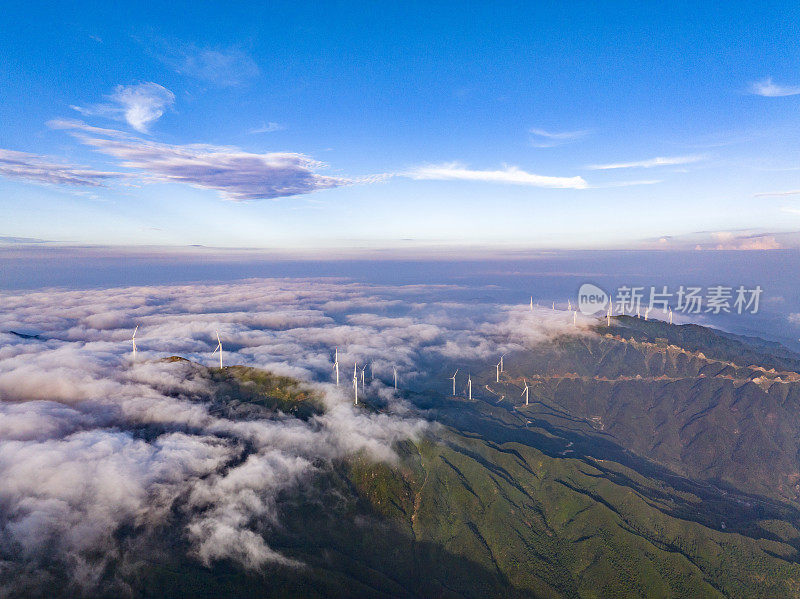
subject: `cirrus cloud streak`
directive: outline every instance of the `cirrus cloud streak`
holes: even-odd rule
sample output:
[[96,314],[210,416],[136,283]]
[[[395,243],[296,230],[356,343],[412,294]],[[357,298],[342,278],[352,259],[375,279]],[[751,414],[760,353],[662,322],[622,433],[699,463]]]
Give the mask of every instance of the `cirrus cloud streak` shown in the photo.
[[0,149],[0,176],[45,184],[90,187],[102,187],[107,181],[127,176],[122,173],[96,170],[63,163],[51,158],[34,154],[4,149]]
[[457,162],[422,166],[408,171],[405,175],[413,179],[422,180],[454,180],[499,183],[549,188],[584,189],[589,186],[581,176],[565,177],[539,175],[525,171],[515,166],[507,166],[503,169],[493,170],[479,170],[471,169]]

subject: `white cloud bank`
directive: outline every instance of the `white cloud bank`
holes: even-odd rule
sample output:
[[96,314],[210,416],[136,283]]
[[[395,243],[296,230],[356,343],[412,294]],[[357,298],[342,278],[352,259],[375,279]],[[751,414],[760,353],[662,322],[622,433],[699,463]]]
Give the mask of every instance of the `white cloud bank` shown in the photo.
[[[0,464],[0,563],[6,563],[4,578],[45,577],[52,560],[69,570],[84,589],[96,589],[104,578],[106,565],[136,550],[136,537],[122,541],[114,534],[124,527],[145,536],[179,514],[191,555],[202,563],[229,558],[251,568],[270,562],[292,566],[296,562],[269,546],[270,529],[280,525],[280,495],[309,482],[318,468],[359,451],[377,460],[394,460],[393,444],[400,439],[420,437],[426,426],[389,387],[391,368],[399,369],[401,387],[423,376],[439,382],[439,373],[428,368],[471,360],[493,364],[497,355],[526,347],[556,334],[581,334],[568,313],[522,307],[472,305],[438,301],[446,287],[371,287],[328,280],[254,280],[240,283],[118,288],[101,290],[0,293]],[[214,409],[209,382],[184,363],[163,363],[156,359],[176,354],[213,366],[216,329],[222,337],[226,363],[251,365],[302,378],[323,395],[328,411],[307,421],[285,417],[237,418]],[[338,346],[341,365],[373,363],[376,378],[365,390],[370,398],[388,403],[385,412],[375,413],[353,407],[349,385],[332,386],[332,353]],[[130,335],[137,324],[138,362],[130,362]],[[41,331],[43,340],[13,336],[13,330]],[[441,376],[445,391],[451,383]]]

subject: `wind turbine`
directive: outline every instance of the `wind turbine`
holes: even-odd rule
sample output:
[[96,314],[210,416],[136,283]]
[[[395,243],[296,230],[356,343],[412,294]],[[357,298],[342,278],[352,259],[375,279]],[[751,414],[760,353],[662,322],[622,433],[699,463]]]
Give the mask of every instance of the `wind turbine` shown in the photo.
[[212,351],[212,356],[219,351],[220,367],[221,370],[223,367],[223,353],[221,341],[218,331],[216,331],[216,335],[218,340],[218,344],[214,351],[213,353]]
[[529,405],[529,387],[526,380],[525,381],[525,387],[520,396],[525,395],[525,406]]
[[500,362],[499,361],[496,365],[496,382],[500,383],[499,382],[500,364]]
[[337,388],[339,385],[339,370],[338,351],[338,347],[336,347],[335,352],[335,356],[334,365],[333,367],[335,371],[336,383]]
[[135,337],[139,325],[137,325],[134,331],[131,339],[132,343],[132,356],[134,363],[136,360],[136,355],[137,349]]
[[577,311],[574,311],[573,314],[573,326],[577,327]]
[[365,371],[368,365],[369,364],[365,364],[361,370],[361,383],[362,387],[365,387]]
[[357,367],[355,361],[354,363],[353,383],[354,391],[354,405],[358,405],[358,388]]
[[455,396],[456,394],[456,376],[459,370],[457,369],[452,377],[449,377],[453,384],[452,387],[453,388],[452,395]]
[[555,309],[555,304],[553,300],[552,307],[553,312]]
[[637,303],[636,316],[637,318],[641,318],[640,315],[640,308],[638,304]]
[[499,364],[500,370],[500,372],[504,372],[504,356],[507,354],[502,354],[504,355],[501,355]]
[[572,311],[571,300],[568,299],[568,311]]
[[670,307],[668,312],[669,324],[673,324],[673,313],[671,307]]
[[468,399],[472,401],[472,387],[471,374],[469,374],[468,377]]
[[397,390],[397,371],[396,367],[393,367],[394,383],[394,389]]
[[530,311],[533,312],[533,299],[531,295],[530,300]]
[[645,313],[644,318],[645,321],[648,321],[650,310],[649,306],[648,308],[645,309]]

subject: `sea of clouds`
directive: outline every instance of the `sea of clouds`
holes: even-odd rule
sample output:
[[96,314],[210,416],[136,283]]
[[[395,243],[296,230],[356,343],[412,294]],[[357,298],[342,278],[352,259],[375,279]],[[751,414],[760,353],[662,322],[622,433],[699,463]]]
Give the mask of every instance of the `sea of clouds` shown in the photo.
[[[176,511],[183,514],[190,557],[206,565],[227,558],[254,569],[269,562],[300,566],[269,546],[269,523],[278,524],[280,495],[308,482],[321,466],[360,452],[374,460],[393,462],[396,441],[420,438],[435,425],[402,399],[403,387],[467,361],[493,364],[499,354],[519,350],[559,334],[586,334],[589,321],[581,318],[575,328],[571,312],[448,301],[446,286],[371,286],[333,279],[260,279],[232,283],[1,293],[0,321],[0,593],[12,593],[23,577],[46,577],[47,565],[58,564],[81,589],[99,585],[110,560],[123,560],[136,544],[118,541],[121,527],[146,534],[165,524]],[[240,418],[220,415],[210,408],[208,382],[186,363],[159,360],[175,354],[209,366],[218,365],[216,330],[222,340],[225,365],[246,364],[301,379],[323,397],[326,412],[307,420],[289,417]],[[376,399],[377,412],[352,405],[352,364],[370,365],[364,397]],[[342,386],[333,385],[333,355],[338,347]],[[137,360],[132,361],[131,336],[137,325]],[[393,390],[392,369],[399,370],[400,391]]]

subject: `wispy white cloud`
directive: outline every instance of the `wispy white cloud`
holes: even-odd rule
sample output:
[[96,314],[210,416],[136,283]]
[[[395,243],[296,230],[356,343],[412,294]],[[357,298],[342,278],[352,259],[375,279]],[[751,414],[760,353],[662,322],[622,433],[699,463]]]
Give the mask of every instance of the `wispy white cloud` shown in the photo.
[[750,88],[750,92],[755,95],[766,97],[783,97],[796,95],[800,94],[800,86],[791,86],[781,85],[774,83],[771,77],[767,77],[766,79],[752,83]]
[[96,104],[84,107],[72,106],[73,109],[87,116],[100,116],[125,121],[135,130],[146,134],[150,125],[161,117],[175,102],[175,96],[171,91],[153,82],[145,82],[130,86],[120,85],[116,86],[113,92],[107,96],[108,102]]
[[199,188],[220,191],[225,199],[236,200],[272,199],[310,193],[314,191],[352,184],[353,180],[322,175],[314,172],[326,165],[303,154],[284,152],[256,154],[232,147],[203,144],[173,145],[144,140],[118,131],[93,127],[77,121],[56,120],[49,123],[51,127],[70,130],[76,138],[100,152],[120,160],[121,166],[137,170],[153,180],[183,183]]
[[258,76],[260,72],[258,65],[249,55],[240,49],[233,47],[202,47],[194,44],[171,40],[154,40],[151,46],[156,57],[177,73],[208,83],[222,87],[227,87],[239,85]]
[[531,128],[529,131],[534,137],[532,144],[536,147],[544,148],[553,147],[575,141],[588,135],[591,131],[587,130],[579,130],[555,132],[537,128]]
[[658,184],[662,182],[662,180],[654,179],[642,180],[620,181],[601,184],[594,184],[590,187],[594,189],[609,188],[615,188]]
[[285,129],[285,127],[278,123],[274,122],[268,122],[264,123],[259,127],[254,128],[248,131],[249,134],[256,134],[269,133]]
[[405,173],[410,178],[421,180],[458,180],[488,182],[551,188],[585,189],[589,186],[581,176],[567,177],[561,177],[540,175],[527,172],[515,166],[507,166],[500,170],[478,170],[470,169],[459,163],[445,163],[445,164],[421,166]]
[[765,192],[757,193],[752,197],[782,197],[789,196],[800,195],[800,190],[788,190],[787,191],[769,192]]
[[0,149],[0,176],[39,183],[88,187],[101,187],[109,180],[126,176],[120,173],[101,171],[84,168],[59,162],[55,159],[38,155],[10,150]]
[[690,155],[686,156],[660,157],[637,161],[602,164],[589,165],[587,168],[594,170],[607,170],[631,168],[650,168],[662,166],[670,166],[687,164],[700,162],[706,158],[702,155]]

